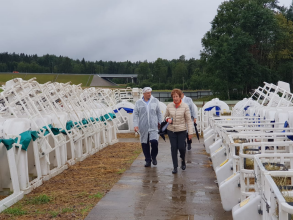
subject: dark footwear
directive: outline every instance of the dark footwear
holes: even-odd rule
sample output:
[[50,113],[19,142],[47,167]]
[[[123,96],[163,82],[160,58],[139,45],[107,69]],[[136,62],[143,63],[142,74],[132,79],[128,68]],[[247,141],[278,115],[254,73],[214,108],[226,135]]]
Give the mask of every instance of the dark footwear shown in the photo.
[[152,161],[153,165],[157,165],[157,161],[155,157]]
[[186,165],[185,161],[182,160],[182,167],[181,165],[182,170],[185,170],[186,169]]
[[172,174],[176,174],[177,172],[177,168],[174,168],[173,172],[172,170]]
[[188,148],[186,149],[191,150],[191,144],[188,144]]
[[145,167],[150,167],[151,166],[151,162],[146,162]]

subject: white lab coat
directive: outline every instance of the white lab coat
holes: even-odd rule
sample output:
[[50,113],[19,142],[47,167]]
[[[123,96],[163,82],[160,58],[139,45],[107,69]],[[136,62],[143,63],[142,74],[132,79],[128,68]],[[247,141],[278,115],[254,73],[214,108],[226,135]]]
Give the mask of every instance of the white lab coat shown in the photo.
[[158,99],[157,99],[152,96],[151,97],[148,104],[143,101],[145,100],[141,99],[140,99],[135,103],[135,107],[133,113],[133,123],[134,127],[138,127],[139,128],[140,138],[141,143],[147,143],[148,137],[149,134],[149,140],[158,140],[158,123],[161,123],[162,119],[162,116],[160,108]]

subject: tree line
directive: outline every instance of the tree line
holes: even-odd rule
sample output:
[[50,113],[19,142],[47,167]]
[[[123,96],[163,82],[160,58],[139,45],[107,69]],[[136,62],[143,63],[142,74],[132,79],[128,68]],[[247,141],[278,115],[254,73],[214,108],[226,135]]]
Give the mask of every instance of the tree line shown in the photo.
[[11,53],[5,52],[0,54],[0,72],[10,72],[17,71],[21,73],[58,73],[93,74],[138,74],[137,82],[133,85],[130,79],[113,79],[111,80],[119,84],[128,84],[128,86],[138,86],[140,87],[151,86],[155,89],[171,89],[175,87],[183,89],[204,89],[208,87],[202,85],[198,85],[190,80],[195,72],[197,72],[200,67],[200,60],[193,59],[186,60],[184,54],[177,59],[169,60],[159,58],[154,62],[143,61],[133,62],[127,61],[123,62],[107,61],[95,61],[95,62],[76,59],[76,61],[67,57],[51,55],[48,54],[43,56]]
[[[200,59],[185,59],[184,55],[172,60],[160,58],[153,62],[143,61],[134,62],[96,61],[74,60],[67,57],[51,55],[40,56],[35,55],[0,53],[0,72],[10,72],[14,71],[36,73],[68,73],[91,74],[106,73],[111,74],[138,74],[137,86],[141,87],[148,86],[162,90],[175,88],[197,90],[210,89],[222,99],[238,99],[248,96],[252,89],[262,85],[264,81],[271,83],[276,83],[280,80],[293,84],[293,5],[287,8],[280,5],[277,0],[229,0],[221,3],[217,10],[217,14],[211,23],[211,29],[202,37],[202,44],[203,48],[200,52]],[[116,83],[132,85],[129,80],[121,79],[112,79]]]

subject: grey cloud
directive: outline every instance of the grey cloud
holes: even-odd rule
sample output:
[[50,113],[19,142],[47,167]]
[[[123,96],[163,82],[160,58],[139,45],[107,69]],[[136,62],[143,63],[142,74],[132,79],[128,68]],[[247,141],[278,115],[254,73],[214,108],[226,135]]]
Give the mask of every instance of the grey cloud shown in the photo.
[[[46,53],[65,56],[76,59],[97,60],[130,61],[146,60],[153,61],[160,57],[168,59],[178,58],[182,53],[188,58],[198,58],[201,48],[201,38],[210,28],[210,23],[216,14],[218,6],[222,1],[212,0],[207,1],[197,0],[149,0],[145,1],[139,0],[56,0],[45,1],[35,0],[22,1],[18,0],[2,0],[0,11],[0,22],[1,32],[0,45],[1,51],[42,55]],[[281,4],[289,5],[292,0],[280,0]]]

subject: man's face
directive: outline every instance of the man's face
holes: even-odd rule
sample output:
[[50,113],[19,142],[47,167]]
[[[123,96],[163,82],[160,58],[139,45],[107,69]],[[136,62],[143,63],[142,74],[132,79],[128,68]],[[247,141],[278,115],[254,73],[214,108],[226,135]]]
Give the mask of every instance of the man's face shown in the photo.
[[143,95],[145,99],[150,99],[151,95],[151,92],[145,92]]

